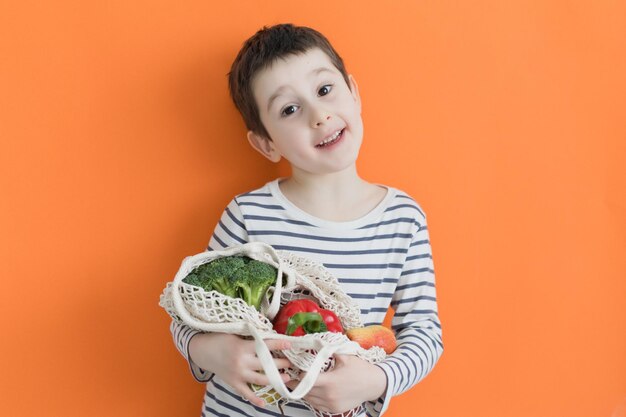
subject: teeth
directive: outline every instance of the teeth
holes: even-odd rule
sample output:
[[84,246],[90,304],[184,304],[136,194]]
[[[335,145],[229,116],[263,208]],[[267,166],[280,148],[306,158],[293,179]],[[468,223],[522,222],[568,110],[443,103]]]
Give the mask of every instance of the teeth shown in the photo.
[[340,130],[336,132],[330,137],[321,142],[318,146],[321,146],[326,144],[337,139],[341,132],[341,130]]

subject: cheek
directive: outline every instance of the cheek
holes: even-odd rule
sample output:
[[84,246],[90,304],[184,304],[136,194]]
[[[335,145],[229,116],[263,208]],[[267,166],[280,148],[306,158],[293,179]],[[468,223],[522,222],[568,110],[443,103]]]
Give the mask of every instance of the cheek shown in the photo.
[[276,147],[282,152],[293,153],[298,151],[297,146],[293,146],[298,142],[298,138],[302,137],[302,133],[295,127],[290,125],[291,126],[273,126],[272,130],[268,130],[275,143]]
[[363,121],[362,121],[360,109],[356,106],[355,106],[350,115],[351,118],[352,130],[361,132],[363,129]]
[[277,138],[281,138],[285,136],[286,130],[285,126],[283,125],[278,124],[274,123],[264,123],[265,128],[272,138],[272,139]]
[[339,104],[340,108],[347,109],[348,113],[352,118],[359,117],[361,113],[361,109],[358,102],[356,102],[352,96],[347,96],[349,97],[344,97]]

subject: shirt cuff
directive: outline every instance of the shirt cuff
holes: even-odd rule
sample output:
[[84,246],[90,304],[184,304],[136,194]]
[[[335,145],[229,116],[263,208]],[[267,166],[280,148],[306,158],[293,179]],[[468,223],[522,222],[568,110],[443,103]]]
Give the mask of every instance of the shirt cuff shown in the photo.
[[191,372],[194,378],[199,382],[208,382],[213,378],[214,374],[201,368],[193,362],[190,356],[189,349],[190,342],[194,335],[201,332],[198,331],[188,339],[186,349],[186,358],[189,364]]
[[393,372],[389,366],[383,362],[374,364],[375,365],[382,369],[385,375],[387,383],[385,393],[376,401],[369,401],[365,403],[365,407],[367,412],[367,415],[371,417],[377,417],[382,416],[387,409],[389,405],[390,401],[392,397],[392,389],[394,375]]

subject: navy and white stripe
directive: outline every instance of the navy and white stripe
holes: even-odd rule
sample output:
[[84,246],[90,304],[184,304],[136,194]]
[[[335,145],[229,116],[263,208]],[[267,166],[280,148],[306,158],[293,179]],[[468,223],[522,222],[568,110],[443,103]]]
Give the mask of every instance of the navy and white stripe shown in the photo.
[[[404,392],[420,381],[432,370],[443,351],[441,326],[438,317],[433,263],[426,217],[419,205],[405,193],[389,187],[386,198],[372,211],[360,219],[349,222],[332,222],[313,217],[293,205],[282,195],[276,180],[255,191],[237,196],[226,208],[209,243],[208,250],[217,250],[251,241],[263,241],[277,249],[290,251],[322,263],[339,281],[344,291],[350,295],[360,307],[362,320],[365,325],[382,323],[389,308],[394,310],[392,325],[398,340],[398,347],[395,352],[378,365],[386,373],[388,384],[387,394],[376,402],[365,404],[368,414],[374,416],[381,415],[387,408],[391,397]],[[281,415],[277,408],[256,408],[241,398],[218,378],[198,367],[189,360],[188,341],[196,332],[183,325],[173,323],[171,329],[177,348],[189,362],[194,377],[201,382],[208,381],[203,410],[206,415],[226,415],[267,416]],[[284,409],[287,416],[311,416],[312,413],[298,404],[288,404]]]

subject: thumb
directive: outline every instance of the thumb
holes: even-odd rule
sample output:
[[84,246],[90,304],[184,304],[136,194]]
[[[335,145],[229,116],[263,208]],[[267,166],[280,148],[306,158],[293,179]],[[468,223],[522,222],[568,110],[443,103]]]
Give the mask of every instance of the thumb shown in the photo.
[[299,382],[300,381],[295,380],[291,380],[286,383],[285,382],[286,387],[290,390],[294,390]]
[[335,356],[334,354],[335,364],[335,369],[339,367],[343,366],[347,363],[347,359],[348,355],[336,354]]
[[285,384],[289,389],[293,391],[298,385],[304,377],[306,375],[303,371],[298,377],[298,379],[292,379],[285,383]]

